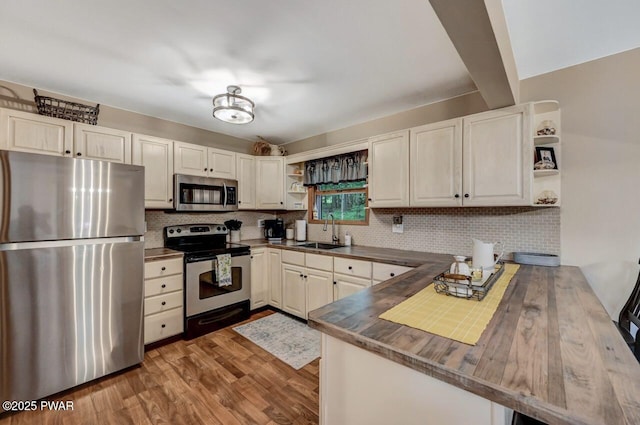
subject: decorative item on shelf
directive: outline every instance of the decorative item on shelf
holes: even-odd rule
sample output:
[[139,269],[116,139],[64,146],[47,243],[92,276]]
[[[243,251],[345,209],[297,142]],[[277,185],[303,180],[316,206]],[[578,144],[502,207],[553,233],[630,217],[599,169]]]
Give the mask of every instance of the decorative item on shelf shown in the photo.
[[550,190],[543,190],[538,196],[536,202],[537,205],[549,205],[556,204],[558,201],[558,197],[556,193],[554,191]]
[[94,107],[74,102],[38,95],[37,89],[33,89],[35,102],[40,115],[49,116],[92,125],[96,125],[99,112],[99,104]]
[[535,146],[536,155],[534,169],[538,170],[543,169],[558,169],[557,165],[557,161],[555,156],[555,152],[553,147],[541,146]]
[[292,172],[293,175],[298,175],[302,176],[303,174],[302,170],[298,167],[296,167]]
[[272,148],[271,147],[272,145],[266,140],[260,136],[257,136],[257,140],[253,145],[252,149],[254,154],[260,156],[270,156]]
[[556,133],[556,125],[550,120],[545,120],[540,123],[540,124],[537,129],[537,134],[538,136],[549,135],[555,135]]
[[303,185],[299,182],[293,182],[291,185],[290,190],[291,192],[302,193],[306,192]]
[[284,147],[282,146],[275,145],[271,144],[270,147],[271,150],[270,153],[271,156],[284,156],[286,155],[286,151]]
[[213,116],[222,121],[234,124],[246,124],[252,122],[254,118],[253,110],[255,106],[254,102],[246,97],[240,95],[241,91],[240,87],[233,85],[227,86],[227,93],[218,95],[213,98]]
[[224,222],[225,226],[229,229],[230,233],[230,242],[240,242],[240,231],[242,223],[242,222],[238,220],[232,219],[233,220],[228,220]]

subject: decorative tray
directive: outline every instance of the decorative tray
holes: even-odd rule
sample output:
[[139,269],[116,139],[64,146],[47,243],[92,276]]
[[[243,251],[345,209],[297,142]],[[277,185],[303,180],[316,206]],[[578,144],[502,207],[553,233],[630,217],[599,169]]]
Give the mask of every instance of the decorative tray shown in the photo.
[[472,299],[480,301],[484,298],[504,271],[504,262],[498,262],[494,268],[494,272],[489,274],[478,281],[473,281],[471,276],[452,274],[447,271],[440,274],[434,278],[434,287],[437,293],[455,296],[461,298]]

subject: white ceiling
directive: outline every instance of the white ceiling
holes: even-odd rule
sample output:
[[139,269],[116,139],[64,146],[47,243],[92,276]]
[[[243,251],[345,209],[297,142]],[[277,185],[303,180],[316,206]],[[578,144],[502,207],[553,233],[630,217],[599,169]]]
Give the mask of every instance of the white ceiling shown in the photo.
[[639,47],[640,43],[640,0],[502,0],[519,77],[523,79]]
[[[472,80],[427,0],[403,0],[401,4],[386,0],[324,0],[320,1],[276,0],[105,1],[99,2],[22,0],[0,2],[0,79],[11,81],[251,140],[260,135],[275,143],[286,143],[476,90]],[[244,94],[257,102],[255,122],[241,126],[223,123],[212,118],[211,97],[224,92],[229,84],[241,85]]]

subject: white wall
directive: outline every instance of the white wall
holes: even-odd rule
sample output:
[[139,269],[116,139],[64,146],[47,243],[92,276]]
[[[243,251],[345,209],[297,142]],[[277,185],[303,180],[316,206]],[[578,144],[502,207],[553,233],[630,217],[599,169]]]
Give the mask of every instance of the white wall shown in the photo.
[[589,282],[611,316],[616,317],[633,288],[638,272],[638,259],[640,255],[640,79],[640,49],[629,51],[521,81],[521,102],[554,98],[560,102],[562,114],[563,169],[562,174],[561,241],[563,263],[581,267]]

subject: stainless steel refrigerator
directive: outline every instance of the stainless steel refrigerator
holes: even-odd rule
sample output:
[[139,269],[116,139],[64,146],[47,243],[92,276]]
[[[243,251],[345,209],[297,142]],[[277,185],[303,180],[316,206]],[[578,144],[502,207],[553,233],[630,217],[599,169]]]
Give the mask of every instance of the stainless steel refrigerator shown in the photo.
[[0,400],[36,400],[141,362],[143,358],[143,296],[144,168],[137,166],[0,150]]

